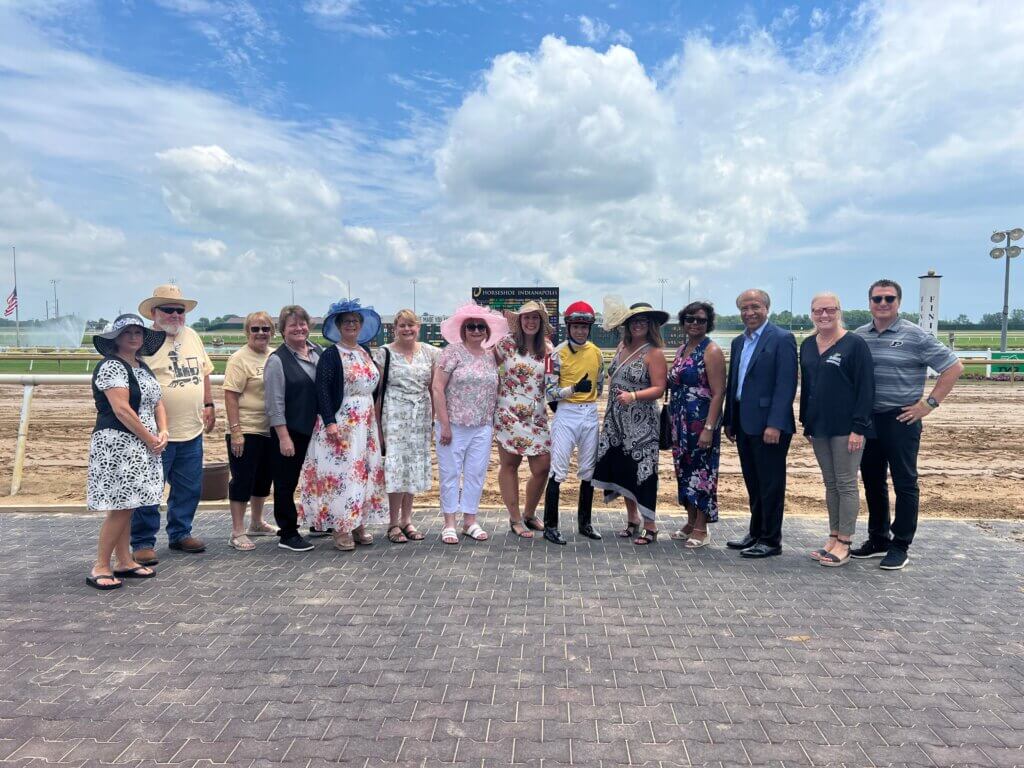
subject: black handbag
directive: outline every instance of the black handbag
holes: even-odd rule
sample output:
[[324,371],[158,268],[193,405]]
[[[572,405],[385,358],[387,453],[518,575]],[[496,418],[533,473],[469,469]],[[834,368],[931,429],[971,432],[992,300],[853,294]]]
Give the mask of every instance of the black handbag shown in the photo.
[[381,424],[380,439],[381,456],[386,458],[386,445],[383,436],[383,431],[381,422],[383,411],[384,396],[386,392],[388,382],[391,360],[391,353],[388,347],[384,345],[385,361],[383,370],[375,398],[376,400],[375,406],[378,423]]
[[668,405],[668,391],[666,388],[666,395],[663,401],[659,419],[659,450],[670,450],[673,444],[670,411]]

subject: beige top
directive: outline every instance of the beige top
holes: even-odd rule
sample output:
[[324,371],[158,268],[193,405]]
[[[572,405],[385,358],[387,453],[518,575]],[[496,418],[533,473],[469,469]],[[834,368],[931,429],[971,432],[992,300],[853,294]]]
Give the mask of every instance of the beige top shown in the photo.
[[142,358],[161,385],[170,441],[181,442],[193,439],[203,433],[204,377],[213,372],[213,366],[198,334],[190,328],[184,326],[175,337],[168,335],[163,345],[154,355]]
[[231,355],[227,363],[223,387],[225,391],[236,392],[239,396],[239,416],[238,421],[244,434],[259,434],[269,436],[269,420],[266,414],[263,373],[268,358],[273,349],[269,348],[263,353],[256,353],[247,344]]

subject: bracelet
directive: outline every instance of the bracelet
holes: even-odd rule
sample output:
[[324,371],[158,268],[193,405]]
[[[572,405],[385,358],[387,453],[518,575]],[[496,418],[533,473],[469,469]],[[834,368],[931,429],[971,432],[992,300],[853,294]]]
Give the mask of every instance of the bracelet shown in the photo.
[[633,403],[635,403],[638,401],[638,397],[636,392],[635,391],[631,393],[633,397]]
[[204,403],[204,408],[214,408],[215,404],[212,402],[208,402]]
[[229,429],[233,429],[242,427],[240,423],[236,423],[232,424],[229,424]]

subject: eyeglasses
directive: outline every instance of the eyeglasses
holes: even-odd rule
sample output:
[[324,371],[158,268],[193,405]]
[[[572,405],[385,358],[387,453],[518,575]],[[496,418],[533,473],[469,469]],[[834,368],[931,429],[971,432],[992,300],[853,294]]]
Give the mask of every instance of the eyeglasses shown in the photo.
[[892,304],[897,301],[897,297],[893,295],[878,295],[870,297],[871,301],[876,304],[881,304],[883,301],[887,304]]
[[273,329],[272,326],[250,326],[250,331],[253,333],[271,333]]
[[816,317],[819,317],[824,315],[828,316],[832,316],[837,314],[839,310],[838,307],[825,307],[821,308],[811,309],[811,314]]
[[685,315],[683,318],[683,322],[686,324],[690,324],[707,325],[708,321],[708,317],[703,317],[691,315]]
[[486,323],[467,323],[462,327],[468,332],[484,332],[488,329]]
[[641,317],[635,317],[630,319],[629,322],[630,324],[643,325],[649,325],[650,323],[649,318],[640,316]]
[[340,321],[340,325],[361,325],[361,318],[345,318]]
[[162,312],[168,314],[173,314],[184,315],[186,311],[184,307],[172,306],[160,306],[156,308]]

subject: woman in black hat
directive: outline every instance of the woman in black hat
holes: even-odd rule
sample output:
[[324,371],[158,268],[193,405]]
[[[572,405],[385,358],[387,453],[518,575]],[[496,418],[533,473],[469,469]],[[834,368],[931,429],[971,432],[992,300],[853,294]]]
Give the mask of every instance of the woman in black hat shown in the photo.
[[[156,571],[133,560],[129,544],[129,533],[133,509],[160,503],[164,485],[160,455],[167,443],[168,435],[160,385],[139,357],[153,354],[164,343],[165,333],[146,327],[142,318],[133,314],[122,314],[115,319],[109,332],[93,335],[94,346],[104,357],[94,371],[92,382],[97,418],[90,445],[87,481],[87,505],[90,510],[106,511],[107,515],[100,529],[97,559],[85,581],[98,590],[112,590],[122,586],[124,578],[152,578]],[[119,567],[112,570],[111,559],[115,553]]]

